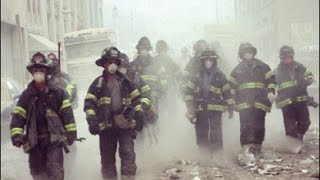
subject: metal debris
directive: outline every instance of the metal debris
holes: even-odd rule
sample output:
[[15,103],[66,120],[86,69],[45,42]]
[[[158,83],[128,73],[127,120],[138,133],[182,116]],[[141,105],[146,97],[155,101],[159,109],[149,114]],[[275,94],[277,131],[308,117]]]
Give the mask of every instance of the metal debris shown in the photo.
[[202,180],[197,176],[196,176],[191,180]]
[[306,169],[301,169],[301,172],[304,173],[308,173],[310,171]]
[[298,162],[301,164],[310,164],[314,162],[312,159],[308,158],[305,159]]

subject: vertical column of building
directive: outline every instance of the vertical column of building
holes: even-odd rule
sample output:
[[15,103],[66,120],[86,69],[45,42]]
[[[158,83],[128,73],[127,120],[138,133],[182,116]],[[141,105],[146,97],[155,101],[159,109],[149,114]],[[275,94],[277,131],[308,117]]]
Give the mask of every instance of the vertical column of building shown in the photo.
[[54,42],[57,42],[56,29],[56,25],[55,10],[55,5],[54,1],[56,0],[50,0],[50,25],[51,23],[50,27],[52,28],[49,29],[50,35],[50,40]]
[[74,2],[72,8],[73,6],[73,31],[78,31],[78,7],[77,9],[78,5],[78,1],[77,0],[73,0]]
[[40,15],[41,19],[42,31],[42,35],[47,38],[49,39],[48,27],[47,14],[47,1],[43,1],[41,0],[39,1]]
[[65,19],[65,29],[66,27],[65,32],[67,33],[72,31],[72,15],[71,13],[73,12],[72,3],[71,1],[73,0],[65,0],[64,2],[65,4],[66,9],[65,7],[65,9],[67,12],[65,16],[66,16]]
[[82,20],[84,21],[83,25],[85,26],[82,28],[86,29],[90,27],[91,25],[90,10],[90,2],[92,1],[87,0],[83,0],[83,6],[82,6],[84,10],[84,14],[83,12],[84,15],[82,16],[83,18]]
[[63,7],[62,0],[59,0],[57,1],[58,5],[57,15],[58,15],[57,29],[58,35],[57,33],[58,38],[57,41],[61,43],[61,66],[62,70],[66,71],[67,68],[66,63],[65,47],[64,42],[64,32],[65,34],[64,26],[64,22],[62,12]]

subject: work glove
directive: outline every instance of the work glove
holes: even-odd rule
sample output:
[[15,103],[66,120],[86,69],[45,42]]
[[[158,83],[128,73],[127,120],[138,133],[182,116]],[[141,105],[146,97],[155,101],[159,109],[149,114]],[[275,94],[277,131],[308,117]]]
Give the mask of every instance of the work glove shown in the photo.
[[97,120],[91,120],[89,123],[89,130],[90,134],[95,135],[99,134],[100,133],[100,129],[99,124]]
[[269,92],[268,94],[268,98],[271,104],[275,101],[276,97],[274,94],[275,93]]
[[67,142],[69,146],[72,145],[77,138],[77,134],[74,132],[67,132],[66,137],[67,135]]
[[136,121],[136,125],[135,129],[138,131],[141,131],[143,129],[144,121],[144,113],[140,111],[137,111],[134,116],[135,116],[134,118]]
[[15,147],[20,148],[23,144],[24,143],[23,139],[23,135],[16,135],[11,138],[12,142],[12,143]]

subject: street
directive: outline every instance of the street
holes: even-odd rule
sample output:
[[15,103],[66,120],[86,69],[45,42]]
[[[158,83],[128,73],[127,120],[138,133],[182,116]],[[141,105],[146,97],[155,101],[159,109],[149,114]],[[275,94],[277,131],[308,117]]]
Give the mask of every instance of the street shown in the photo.
[[[163,110],[160,116],[160,131],[157,145],[150,146],[150,139],[145,138],[143,143],[136,144],[137,179],[145,180],[156,179],[171,179],[165,172],[169,169],[173,167],[184,169],[179,175],[183,179],[192,179],[193,175],[190,175],[191,170],[197,165],[200,179],[211,179],[215,175],[211,168],[218,167],[214,164],[207,165],[210,161],[206,162],[200,161],[202,157],[198,154],[195,139],[194,128],[184,116],[185,107],[182,101],[178,100],[175,105],[177,108],[168,112],[174,112],[170,119],[167,111]],[[277,164],[289,164],[294,171],[291,173],[280,171],[280,175],[271,175],[276,177],[286,179],[294,177],[298,179],[309,177],[310,173],[318,168],[319,150],[319,109],[310,109],[312,123],[307,134],[306,143],[310,151],[306,154],[296,155],[275,152],[274,149],[285,143],[283,125],[281,111],[274,109],[266,118],[266,135],[263,152],[266,160],[275,159],[284,159]],[[65,179],[76,180],[101,179],[100,168],[100,160],[98,136],[90,136],[85,118],[85,114],[82,110],[83,104],[83,98],[87,92],[83,90],[79,92],[79,106],[74,112],[78,130],[78,137],[85,137],[86,141],[76,143],[77,148],[71,147],[71,151],[76,149],[76,154],[71,153],[65,155]],[[228,119],[226,114],[223,115],[223,129],[225,157],[224,162],[227,166],[220,167],[220,174],[226,179],[246,179],[250,178],[269,179],[270,175],[261,175],[250,170],[250,168],[240,166],[235,163],[236,153],[240,150],[239,137],[239,123],[237,114],[233,119]],[[23,153],[22,149],[18,149],[13,146],[8,138],[7,141],[1,141],[1,176],[2,180],[13,180],[17,179],[32,180],[29,171],[27,154]],[[306,164],[299,164],[300,161],[311,156],[316,160]],[[191,161],[190,165],[176,164],[182,160],[186,162]],[[118,174],[120,162],[117,153],[117,158]],[[307,169],[308,173],[301,172],[301,169]],[[73,162],[73,155],[76,157]],[[5,130],[2,126],[2,131]]]

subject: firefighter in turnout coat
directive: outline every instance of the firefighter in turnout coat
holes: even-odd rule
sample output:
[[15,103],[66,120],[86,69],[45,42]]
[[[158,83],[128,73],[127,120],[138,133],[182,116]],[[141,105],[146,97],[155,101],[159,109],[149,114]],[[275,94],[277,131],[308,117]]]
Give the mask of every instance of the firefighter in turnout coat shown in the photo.
[[121,174],[122,179],[133,179],[137,168],[135,161],[134,142],[136,124],[140,124],[139,119],[133,119],[135,109],[136,110],[142,110],[140,102],[140,94],[137,88],[136,90],[131,82],[131,81],[118,71],[118,67],[121,62],[119,49],[111,47],[103,50],[101,58],[96,61],[96,64],[104,68],[103,74],[95,79],[89,88],[85,98],[84,107],[87,117],[87,121],[89,126],[89,130],[92,135],[99,135],[101,162],[101,171],[104,179],[117,179],[116,162],[116,157],[117,145],[119,141],[119,153],[121,160]]
[[240,142],[244,156],[245,155],[253,154],[255,158],[259,158],[261,154],[262,144],[265,133],[265,117],[266,113],[271,111],[271,107],[270,96],[274,95],[276,87],[274,77],[273,75],[269,75],[271,71],[269,66],[260,60],[254,58],[257,52],[256,48],[249,43],[242,43],[239,48],[238,55],[242,61],[232,70],[230,79],[229,79],[232,92],[235,95],[236,109],[239,113],[240,117]]
[[31,62],[27,67],[27,70],[33,75],[33,80],[22,94],[13,112],[10,127],[11,139],[14,146],[19,147],[23,146],[24,151],[29,154],[29,162],[31,174],[35,180],[42,180],[46,179],[53,180],[60,180],[64,179],[63,159],[63,148],[65,149],[75,141],[77,136],[76,126],[70,102],[69,103],[67,92],[54,84],[48,81],[52,68],[44,55],[38,52],[32,57]]
[[230,86],[226,77],[217,67],[218,56],[213,50],[205,50],[200,56],[200,71],[191,79],[187,83],[186,88],[187,90],[184,99],[186,103],[188,111],[186,115],[189,120],[195,125],[196,137],[197,143],[201,150],[212,152],[220,151],[223,149],[222,132],[222,124],[221,120],[223,112],[228,111],[230,119],[233,115],[234,103],[234,99],[231,93]]

